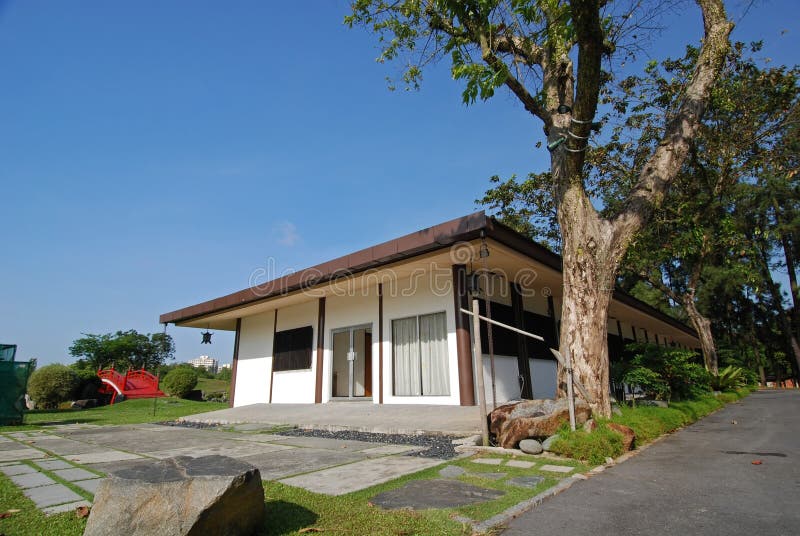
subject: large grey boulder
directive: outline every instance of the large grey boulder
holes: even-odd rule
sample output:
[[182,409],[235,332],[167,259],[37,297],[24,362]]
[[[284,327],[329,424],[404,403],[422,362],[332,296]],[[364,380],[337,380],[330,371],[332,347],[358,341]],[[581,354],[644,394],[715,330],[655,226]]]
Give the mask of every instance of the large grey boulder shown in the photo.
[[263,528],[265,515],[264,494],[259,470],[251,465],[228,457],[215,455],[193,458],[184,456],[157,461],[144,461],[133,464],[113,473],[100,484],[83,536],[99,536],[108,534],[175,536],[222,534],[230,536],[252,535]]
[[[499,445],[504,448],[513,448],[522,440],[528,438],[547,437],[555,434],[563,423],[569,421],[568,403],[566,399],[553,400],[549,399],[539,399],[510,404],[498,407],[490,415],[490,430],[495,436]],[[591,410],[588,404],[580,399],[575,399],[575,411],[576,423],[580,426],[591,416]]]

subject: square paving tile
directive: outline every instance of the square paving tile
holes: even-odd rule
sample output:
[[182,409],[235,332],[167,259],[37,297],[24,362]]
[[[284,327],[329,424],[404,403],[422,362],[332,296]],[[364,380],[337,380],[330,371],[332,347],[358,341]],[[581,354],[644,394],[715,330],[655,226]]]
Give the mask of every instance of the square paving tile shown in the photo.
[[276,441],[277,444],[289,445],[299,447],[307,447],[321,449],[338,451],[343,450],[354,450],[358,451],[373,448],[377,446],[375,443],[353,440],[344,440],[321,437],[305,436],[289,436]]
[[545,478],[541,476],[535,475],[533,476],[525,476],[513,478],[508,480],[508,483],[516,486],[528,488],[532,489],[537,487]]
[[531,462],[522,460],[509,460],[506,464],[507,466],[512,467],[518,468],[527,469],[531,468],[536,465],[535,462]]
[[499,465],[502,463],[502,459],[498,458],[480,458],[471,460],[474,463],[476,463],[488,465]]
[[35,462],[38,466],[44,469],[52,471],[53,470],[74,468],[72,467],[74,466],[60,459],[53,459],[51,460],[39,461]]
[[60,505],[47,507],[42,509],[43,513],[48,516],[54,514],[72,511],[81,506],[85,506],[89,507],[93,504],[91,502],[84,500],[79,501],[61,504]]
[[409,445],[393,445],[389,444],[366,449],[359,451],[363,454],[366,454],[370,456],[381,456],[399,454],[422,450],[422,447],[420,447]]
[[362,489],[431,467],[441,464],[442,460],[408,456],[370,459],[327,469],[282,480],[280,482],[292,486],[301,487],[319,493],[331,495],[341,495]]
[[371,502],[385,509],[405,509],[422,510],[432,508],[452,508],[496,499],[504,495],[503,491],[479,487],[456,480],[437,480],[415,480],[400,488],[382,493],[372,498]]
[[566,473],[572,472],[575,468],[569,466],[553,465],[543,465],[540,470],[551,472]]
[[23,490],[23,493],[35,503],[37,507],[42,508],[72,502],[81,501],[85,499],[60,483]]
[[37,472],[35,473],[15,475],[9,478],[19,487],[25,489],[55,484],[55,481],[43,474]]
[[71,468],[58,470],[53,471],[54,474],[65,480],[70,482],[78,480],[83,480],[95,478],[99,478],[99,476],[91,472],[84,469],[78,468]]
[[94,494],[96,493],[99,486],[103,481],[105,479],[99,478],[95,478],[93,479],[76,481],[72,482],[74,484],[78,486],[88,492]]
[[[352,451],[337,452],[333,451],[308,448],[292,448],[284,450],[239,458],[257,467],[260,471],[262,479],[273,480],[318,470],[333,466],[365,459],[365,455]],[[366,479],[368,475],[364,475]]]
[[135,454],[112,450],[105,450],[105,451],[90,453],[70,455],[65,456],[66,459],[83,464],[94,464],[136,459],[142,458],[142,456]]
[[16,465],[11,465],[0,467],[0,471],[1,471],[8,476],[37,473],[38,471],[32,467],[24,464],[14,464]]
[[40,459],[45,457],[46,455],[43,451],[32,448],[18,448],[20,449],[12,450],[0,451],[0,461],[7,462],[23,460]]

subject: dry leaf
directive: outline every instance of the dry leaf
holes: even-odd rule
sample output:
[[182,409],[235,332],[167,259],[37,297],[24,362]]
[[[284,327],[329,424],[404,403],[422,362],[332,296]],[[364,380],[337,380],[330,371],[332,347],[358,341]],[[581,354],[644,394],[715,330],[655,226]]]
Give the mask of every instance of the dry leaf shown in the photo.
[[751,462],[754,465],[761,465],[762,463],[762,461],[760,460],[755,460]]
[[8,512],[3,512],[5,513],[0,513],[0,519],[4,519],[12,516],[14,514],[12,514]]
[[88,516],[90,512],[90,508],[87,506],[81,506],[76,508],[76,516],[79,518],[84,518]]
[[314,532],[318,533],[324,531],[324,529],[312,527],[308,527],[298,531],[299,534],[309,533]]

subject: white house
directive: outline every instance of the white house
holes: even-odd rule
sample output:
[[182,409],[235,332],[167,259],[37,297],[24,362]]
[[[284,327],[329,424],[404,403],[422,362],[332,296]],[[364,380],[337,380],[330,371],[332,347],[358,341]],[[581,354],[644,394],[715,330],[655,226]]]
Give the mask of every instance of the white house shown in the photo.
[[[236,331],[231,399],[234,406],[262,403],[326,403],[341,400],[370,400],[376,404],[476,404],[475,370],[471,347],[471,320],[459,310],[469,307],[475,274],[490,274],[478,291],[484,313],[487,295],[493,318],[545,337],[543,344],[498,327],[492,328],[494,360],[489,359],[488,333],[483,328],[484,374],[488,400],[492,399],[491,365],[494,361],[495,395],[498,402],[514,399],[554,397],[556,385],[556,364],[547,347],[557,347],[562,279],[560,257],[481,212],[446,222],[223,297],[161,315],[160,321],[181,326]],[[610,355],[618,355],[626,339],[692,348],[700,346],[694,330],[622,292],[615,292],[608,326]]]

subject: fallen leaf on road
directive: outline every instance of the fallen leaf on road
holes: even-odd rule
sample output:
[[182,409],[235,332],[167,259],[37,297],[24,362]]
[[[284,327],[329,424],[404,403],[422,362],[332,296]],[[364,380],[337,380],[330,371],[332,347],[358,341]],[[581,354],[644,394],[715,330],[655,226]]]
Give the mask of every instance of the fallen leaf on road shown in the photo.
[[77,518],[84,518],[88,516],[90,512],[90,508],[87,506],[81,506],[76,508],[76,514]]
[[737,424],[739,423],[735,420],[732,420],[731,423],[732,424],[736,425]]
[[755,460],[751,462],[754,465],[761,465],[762,463],[762,461],[760,460]]

